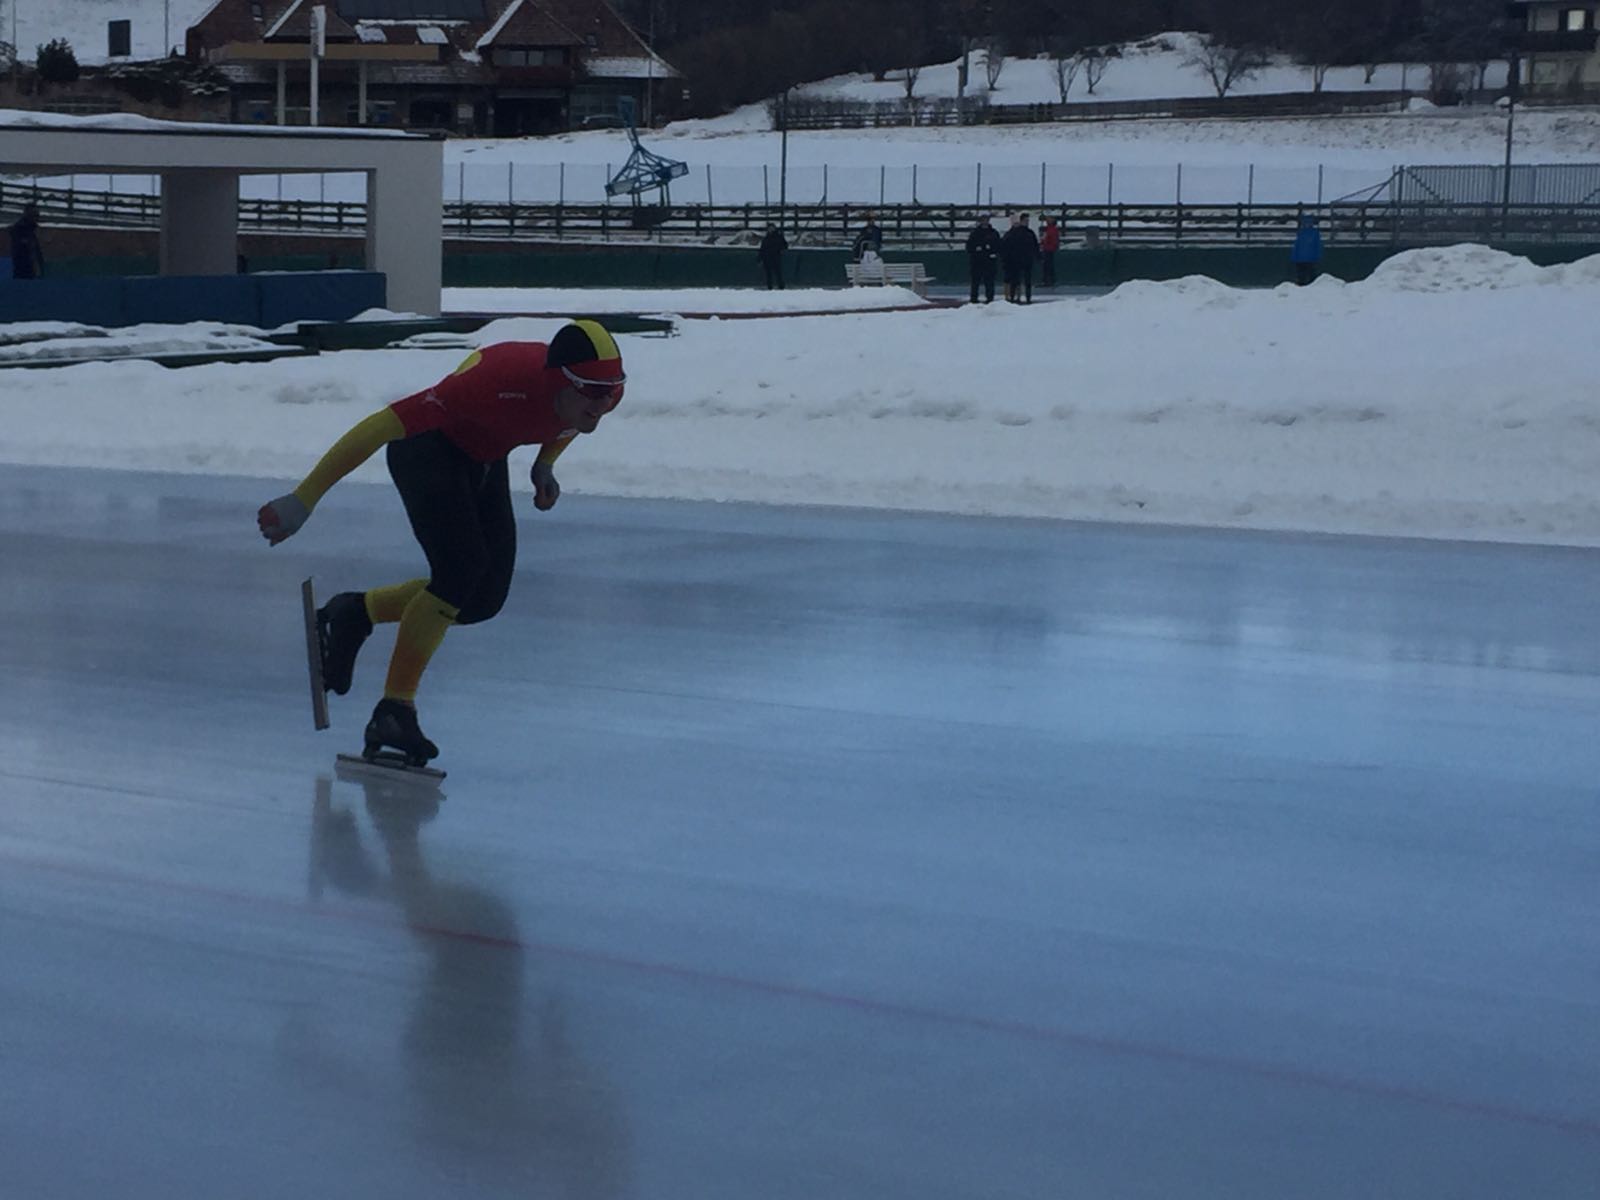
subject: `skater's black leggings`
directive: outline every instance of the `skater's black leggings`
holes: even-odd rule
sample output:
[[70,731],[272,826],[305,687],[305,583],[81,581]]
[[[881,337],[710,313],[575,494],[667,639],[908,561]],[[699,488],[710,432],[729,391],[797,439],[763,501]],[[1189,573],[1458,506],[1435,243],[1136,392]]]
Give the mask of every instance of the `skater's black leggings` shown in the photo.
[[388,465],[415,534],[426,555],[431,573],[428,592],[460,611],[455,623],[466,625],[488,620],[499,612],[507,596],[515,564],[516,534],[506,459],[484,465],[473,460],[440,432],[432,432],[390,442],[387,451]]

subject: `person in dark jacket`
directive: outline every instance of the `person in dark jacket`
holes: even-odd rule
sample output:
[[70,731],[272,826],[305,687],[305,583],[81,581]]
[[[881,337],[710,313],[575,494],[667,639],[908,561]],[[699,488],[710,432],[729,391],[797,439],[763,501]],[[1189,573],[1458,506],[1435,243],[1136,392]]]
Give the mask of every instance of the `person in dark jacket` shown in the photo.
[[1306,286],[1316,279],[1322,251],[1322,238],[1313,216],[1306,214],[1301,217],[1291,256],[1295,271],[1295,282],[1300,286]]
[[881,228],[876,224],[873,214],[869,213],[865,215],[865,223],[854,239],[851,252],[853,262],[860,262],[864,253],[870,251],[880,257],[882,253],[883,235]]
[[986,214],[980,217],[966,240],[966,250],[969,259],[970,301],[974,303],[978,302],[980,283],[985,290],[985,303],[992,303],[994,299],[997,267],[1001,249],[1001,236],[992,226],[990,217]]
[[1039,236],[1039,241],[1042,270],[1041,286],[1054,288],[1056,285],[1055,256],[1060,247],[1060,231],[1055,218],[1046,218]]
[[767,290],[784,289],[783,266],[783,256],[788,248],[787,239],[778,227],[772,225],[763,238],[758,249],[758,257],[764,270]]
[[38,211],[36,205],[29,203],[24,207],[21,217],[9,227],[10,247],[13,277],[18,280],[39,278],[43,271],[44,261],[38,233]]
[[1039,241],[1028,223],[1028,213],[1021,213],[1002,240],[1001,259],[1005,275],[1007,300],[1014,303],[1031,303],[1033,265],[1039,255]]

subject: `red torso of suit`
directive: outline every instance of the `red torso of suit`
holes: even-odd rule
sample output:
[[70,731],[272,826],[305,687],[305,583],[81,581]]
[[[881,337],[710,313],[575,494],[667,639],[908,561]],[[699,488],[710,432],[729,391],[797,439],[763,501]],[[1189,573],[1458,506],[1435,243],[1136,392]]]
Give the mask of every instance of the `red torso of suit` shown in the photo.
[[1059,227],[1047,227],[1041,235],[1040,246],[1042,252],[1053,252],[1059,249],[1060,240]]
[[560,371],[545,369],[546,344],[534,342],[511,342],[491,345],[473,353],[454,373],[430,388],[395,402],[391,407],[401,421],[408,436],[438,430],[476,462],[497,462],[519,446],[552,442],[576,432],[559,419],[553,402],[565,383]]

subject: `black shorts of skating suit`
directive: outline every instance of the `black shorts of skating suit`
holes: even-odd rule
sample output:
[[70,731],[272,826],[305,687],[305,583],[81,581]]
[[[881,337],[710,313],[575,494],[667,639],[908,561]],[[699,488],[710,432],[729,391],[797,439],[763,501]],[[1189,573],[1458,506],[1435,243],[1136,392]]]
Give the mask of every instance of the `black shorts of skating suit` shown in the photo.
[[388,443],[387,462],[417,540],[426,554],[431,574],[428,592],[460,610],[456,624],[467,625],[487,620],[499,612],[508,594],[516,559],[516,530],[505,458],[487,464],[475,461],[440,432],[428,432]]

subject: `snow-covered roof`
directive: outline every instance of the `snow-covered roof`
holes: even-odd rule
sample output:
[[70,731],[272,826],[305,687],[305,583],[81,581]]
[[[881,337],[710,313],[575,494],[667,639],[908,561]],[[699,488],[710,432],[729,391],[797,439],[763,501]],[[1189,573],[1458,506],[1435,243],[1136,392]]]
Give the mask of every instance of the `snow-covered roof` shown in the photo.
[[263,41],[275,37],[290,18],[299,8],[303,0],[293,0],[274,23],[263,33]]
[[504,27],[521,8],[525,0],[514,0],[501,14],[499,18],[475,44],[475,49],[480,50],[492,44],[495,38]]
[[26,110],[0,109],[0,129],[46,128],[63,132],[121,132],[189,134],[204,133],[243,137],[319,136],[407,138],[426,137],[397,130],[342,127],[282,126],[163,120],[126,113],[115,113],[81,116]]
[[417,38],[420,43],[430,45],[448,45],[448,39],[444,31],[436,25],[424,25],[417,28]]
[[680,72],[658,56],[645,56],[613,57],[597,56],[584,59],[587,75],[598,78],[672,78],[680,76]]

